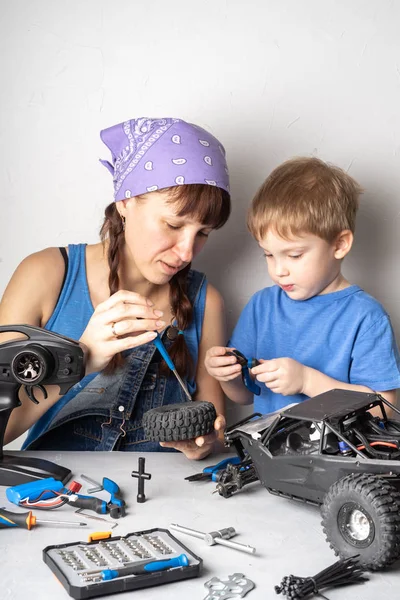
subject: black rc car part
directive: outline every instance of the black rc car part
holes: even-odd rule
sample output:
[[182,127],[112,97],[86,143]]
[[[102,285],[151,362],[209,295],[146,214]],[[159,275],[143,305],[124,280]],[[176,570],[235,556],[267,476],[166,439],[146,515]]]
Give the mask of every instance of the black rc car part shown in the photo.
[[[253,415],[231,427],[224,433],[227,446],[233,446],[241,460],[241,465],[230,465],[220,475],[216,490],[221,496],[228,498],[257,479],[272,494],[320,506],[324,533],[333,550],[342,558],[359,555],[360,566],[369,570],[384,568],[400,558],[400,410],[378,394],[336,389],[268,415]],[[388,408],[397,418],[387,418]],[[369,411],[374,408],[374,415]]]
[[235,356],[238,362],[242,368],[241,374],[244,385],[255,395],[260,395],[261,391],[261,387],[253,380],[250,374],[250,369],[260,364],[258,360],[254,358],[249,359],[242,353],[238,349],[234,349],[226,352],[226,355]]
[[150,410],[145,413],[142,423],[145,434],[147,440],[162,442],[169,441],[182,441],[191,439],[211,433],[214,428],[214,422],[217,416],[214,405],[210,402],[198,401],[182,403],[161,406]]

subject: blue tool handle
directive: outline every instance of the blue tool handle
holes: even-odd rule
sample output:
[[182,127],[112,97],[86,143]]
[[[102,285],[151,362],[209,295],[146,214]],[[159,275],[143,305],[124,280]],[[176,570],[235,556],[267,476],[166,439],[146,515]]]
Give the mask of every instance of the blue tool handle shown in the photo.
[[252,393],[256,395],[260,395],[261,389],[252,379],[250,375],[249,370],[250,369],[259,364],[260,364],[258,360],[253,358],[247,359],[240,351],[236,350],[226,352],[227,355],[235,356],[238,362],[242,367],[242,380],[245,385]]
[[181,566],[189,566],[189,561],[186,554],[182,554],[178,556],[170,559],[154,561],[152,561],[143,564],[122,568],[117,570],[111,569],[102,570],[101,575],[103,580],[109,580],[130,575],[139,575],[173,568]]
[[228,464],[239,464],[242,460],[238,457],[233,457],[225,459],[215,466],[219,468],[214,470],[211,474],[211,479],[214,483],[219,481],[220,473]]
[[248,367],[242,367],[242,375],[243,381],[245,385],[252,393],[256,395],[260,395],[261,389],[252,379],[250,375]]
[[168,353],[165,347],[159,334],[160,333],[157,333],[157,337],[153,340],[154,344],[161,354],[166,363],[170,369],[170,370],[175,371],[175,366]]
[[204,468],[203,471],[205,473],[215,473],[225,468],[229,463],[234,464],[238,464],[242,460],[238,457],[230,457],[232,458],[227,458],[220,461],[220,462],[215,465]]
[[121,507],[125,506],[125,502],[122,497],[119,487],[114,481],[108,478],[104,477],[102,484],[105,491],[109,492],[111,497],[110,502],[114,505]]
[[254,358],[249,358],[247,361],[247,366],[250,370],[251,369],[256,366],[260,364],[259,360],[258,360]]

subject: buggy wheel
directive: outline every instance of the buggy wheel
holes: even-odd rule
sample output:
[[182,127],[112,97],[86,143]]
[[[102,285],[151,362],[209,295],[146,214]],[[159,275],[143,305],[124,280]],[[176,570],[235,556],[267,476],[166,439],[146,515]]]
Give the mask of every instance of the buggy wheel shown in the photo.
[[217,416],[214,405],[210,402],[196,401],[192,402],[166,405],[149,410],[145,414],[142,422],[146,438],[149,440],[162,442],[167,441],[180,441],[192,439],[210,433],[214,430],[214,422]]
[[332,485],[325,497],[321,509],[323,529],[329,544],[336,554],[343,558],[359,554],[359,561],[365,567],[371,570],[380,569],[390,564],[400,557],[400,493],[384,479],[373,475],[363,474],[352,474],[341,479]]

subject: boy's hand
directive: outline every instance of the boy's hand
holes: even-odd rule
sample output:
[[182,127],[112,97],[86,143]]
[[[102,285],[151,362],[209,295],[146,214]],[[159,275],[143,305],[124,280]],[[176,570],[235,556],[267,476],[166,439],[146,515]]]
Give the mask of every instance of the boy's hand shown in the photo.
[[215,378],[216,380],[225,382],[230,381],[238,377],[241,373],[242,369],[235,356],[227,355],[226,352],[234,349],[232,348],[218,347],[216,346],[211,348],[207,351],[204,364],[209,375]]
[[272,392],[281,394],[285,396],[298,394],[303,392],[307,367],[291,358],[280,358],[269,360],[258,359],[261,364],[251,369],[251,373],[256,376],[257,381],[264,383]]

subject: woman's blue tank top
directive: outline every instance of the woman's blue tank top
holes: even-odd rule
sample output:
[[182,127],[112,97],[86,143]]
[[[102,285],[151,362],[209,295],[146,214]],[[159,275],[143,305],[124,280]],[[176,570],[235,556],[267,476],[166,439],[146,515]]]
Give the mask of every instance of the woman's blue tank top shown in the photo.
[[[68,245],[68,267],[64,284],[59,298],[53,313],[45,326],[46,329],[74,339],[79,340],[85,329],[94,311],[89,292],[86,271],[86,244]],[[191,270],[188,275],[188,294],[193,306],[193,320],[184,333],[186,343],[195,366],[197,363],[204,313],[207,283],[204,274]],[[99,374],[93,373],[88,375],[70,390],[38,420],[36,424],[31,428],[23,445],[23,449],[27,448],[31,443],[45,433],[55,420],[59,412]],[[191,395],[195,392],[196,386],[194,377],[186,382]]]

